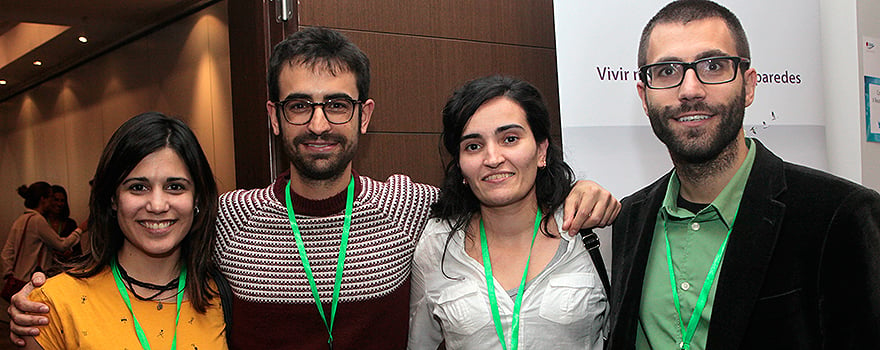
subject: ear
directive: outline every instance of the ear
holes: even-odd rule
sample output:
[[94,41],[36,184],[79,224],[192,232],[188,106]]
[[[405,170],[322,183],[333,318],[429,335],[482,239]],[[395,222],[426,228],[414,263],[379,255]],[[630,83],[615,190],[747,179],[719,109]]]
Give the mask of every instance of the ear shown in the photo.
[[375,105],[375,101],[371,99],[367,99],[367,100],[363,102],[361,107],[360,128],[360,134],[366,134],[371,118]]
[[744,72],[745,94],[745,105],[746,107],[750,106],[753,101],[756,87],[757,79],[757,74],[755,68],[750,68]]
[[273,134],[277,137],[280,133],[280,126],[278,118],[278,114],[277,114],[275,105],[272,101],[267,101],[266,104],[267,115],[269,119],[272,129]]
[[111,208],[113,211],[117,211],[118,210],[117,207],[115,196],[111,198]]
[[[538,162],[539,167],[543,167],[547,165],[547,152],[549,145],[549,140],[545,140],[538,144],[538,156],[539,164]],[[543,160],[543,165],[541,164],[541,160]]]
[[647,88],[643,81],[638,81],[636,85],[637,91],[642,103],[643,110],[647,116],[648,113],[648,109],[646,99],[646,90]]

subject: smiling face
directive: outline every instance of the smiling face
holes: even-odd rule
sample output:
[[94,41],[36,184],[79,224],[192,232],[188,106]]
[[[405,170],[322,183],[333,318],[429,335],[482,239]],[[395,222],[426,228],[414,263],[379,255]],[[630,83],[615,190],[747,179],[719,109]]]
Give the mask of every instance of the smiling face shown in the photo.
[[60,192],[54,192],[51,198],[52,200],[52,204],[50,207],[49,213],[54,216],[59,216],[67,203],[67,198],[65,194]]
[[[728,83],[711,85],[701,83],[693,70],[687,70],[681,86],[667,89],[649,89],[640,81],[636,87],[655,134],[668,148],[673,159],[696,164],[713,160],[733,142],[745,143],[742,128],[744,109],[753,102],[757,73],[751,68],[742,73],[738,72],[735,80]],[[647,52],[647,64],[668,61],[690,62],[709,57],[738,55],[733,37],[724,21],[719,18],[708,18],[685,23],[662,23],[655,26],[650,36]]]
[[480,106],[464,127],[459,148],[459,165],[468,185],[483,206],[496,207],[509,205],[528,199],[535,200],[535,182],[538,166],[544,166],[546,161],[547,141],[538,144],[535,139],[527,121],[525,111],[514,101],[505,97],[496,97]]
[[[373,100],[369,99],[359,107],[355,107],[355,116],[346,124],[330,124],[326,118],[322,107],[315,108],[314,113],[309,123],[302,125],[292,125],[276,112],[276,103],[267,102],[267,110],[272,126],[274,135],[282,135],[285,152],[291,163],[291,171],[295,170],[302,178],[313,180],[335,179],[347,172],[357,149],[359,133],[366,133],[374,105]],[[338,72],[335,76],[327,69],[319,65],[309,66],[298,64],[289,64],[284,66],[279,75],[280,99],[295,98],[303,98],[316,102],[322,102],[328,99],[346,97],[355,100],[359,99],[355,75],[347,71]]]
[[154,258],[169,257],[176,259],[179,255],[179,246],[190,230],[193,222],[194,214],[194,185],[190,174],[185,164],[178,154],[171,149],[166,147],[145,156],[123,180],[116,190],[112,209],[117,211],[118,224],[125,237],[119,257],[127,255],[143,255]]

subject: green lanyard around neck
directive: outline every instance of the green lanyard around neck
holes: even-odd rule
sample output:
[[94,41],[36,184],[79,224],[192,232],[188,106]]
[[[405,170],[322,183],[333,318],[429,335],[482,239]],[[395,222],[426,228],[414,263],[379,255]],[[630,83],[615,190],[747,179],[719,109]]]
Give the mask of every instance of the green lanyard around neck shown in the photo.
[[[499,312],[499,309],[494,286],[494,281],[488,248],[486,235],[482,218],[480,220],[480,238],[483,264],[487,284],[490,306],[497,335],[504,350],[508,349],[506,344]],[[512,318],[512,334],[510,350],[514,350],[518,349],[518,342],[520,319],[520,312],[529,265],[531,253],[539,227],[542,216],[541,208],[538,208],[535,219],[533,234],[528,257],[521,281],[514,304],[514,308]]]
[[[151,348],[144,332],[135,315],[126,289],[122,281],[121,275],[119,271],[117,259],[113,259],[111,263],[112,271],[116,285],[120,294],[131,314],[136,333],[142,348],[146,350],[150,350]],[[171,350],[176,350],[176,345],[177,327],[179,320],[181,305],[183,297],[183,292],[186,282],[187,270],[185,265],[181,267],[181,270],[178,283],[178,291],[176,301],[176,308],[177,312],[175,320],[174,335]]]
[[708,272],[702,287],[690,319],[685,329],[681,312],[680,302],[677,290],[677,284],[673,267],[672,256],[668,235],[667,222],[668,218],[663,220],[664,228],[664,234],[666,249],[666,256],[667,264],[669,269],[674,305],[678,315],[679,323],[679,327],[682,332],[682,340],[679,344],[679,348],[683,350],[688,350],[704,309],[708,300],[708,296],[712,285],[717,275],[736,217],[738,213],[737,209],[726,236],[718,250]]
[[332,297],[332,301],[330,323],[328,324],[322,305],[300,232],[296,221],[290,193],[290,182],[287,183],[285,193],[288,215],[291,227],[293,231],[299,254],[306,275],[319,313],[327,329],[329,337],[327,342],[332,350],[333,338],[332,333],[338,302],[341,284],[343,268],[347,247],[350,229],[353,206],[354,188],[354,177],[352,177],[347,188],[347,196],[344,217],[344,223],[340,247],[339,256],[337,262],[334,287]]

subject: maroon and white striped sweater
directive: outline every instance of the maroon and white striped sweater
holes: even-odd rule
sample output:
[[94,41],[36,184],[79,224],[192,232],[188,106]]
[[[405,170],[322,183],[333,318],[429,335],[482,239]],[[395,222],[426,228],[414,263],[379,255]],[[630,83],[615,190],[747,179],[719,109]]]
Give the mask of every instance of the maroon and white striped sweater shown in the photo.
[[[318,312],[300,260],[284,202],[284,190],[290,174],[285,172],[267,189],[237,190],[223,194],[220,198],[215,257],[232,288],[234,296],[230,349],[326,349],[328,334]],[[433,186],[414,183],[407,176],[395,175],[382,182],[355,174],[355,196],[348,247],[333,333],[335,349],[405,349],[408,328],[409,288],[410,267],[416,243],[429,217],[430,204],[436,201],[439,191]],[[345,191],[326,200],[314,201],[292,194],[294,210],[328,322],[337,260],[342,231],[346,195]]]

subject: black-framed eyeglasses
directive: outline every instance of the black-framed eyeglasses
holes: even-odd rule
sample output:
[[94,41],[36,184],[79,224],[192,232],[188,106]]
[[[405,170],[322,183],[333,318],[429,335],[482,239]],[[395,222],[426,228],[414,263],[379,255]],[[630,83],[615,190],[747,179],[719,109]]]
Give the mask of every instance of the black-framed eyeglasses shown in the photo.
[[276,106],[276,113],[280,113],[288,123],[295,125],[304,125],[309,123],[313,117],[316,106],[320,106],[327,121],[333,124],[344,124],[350,121],[354,115],[355,107],[363,103],[363,101],[343,97],[329,99],[323,102],[315,102],[302,98],[291,98],[275,102],[273,102]]
[[693,69],[699,81],[704,84],[724,84],[734,80],[741,64],[746,70],[750,62],[748,58],[729,56],[711,57],[698,60],[689,63],[673,61],[661,62],[645,65],[639,68],[639,77],[648,88],[655,89],[664,89],[678,87],[683,81],[687,69]]

